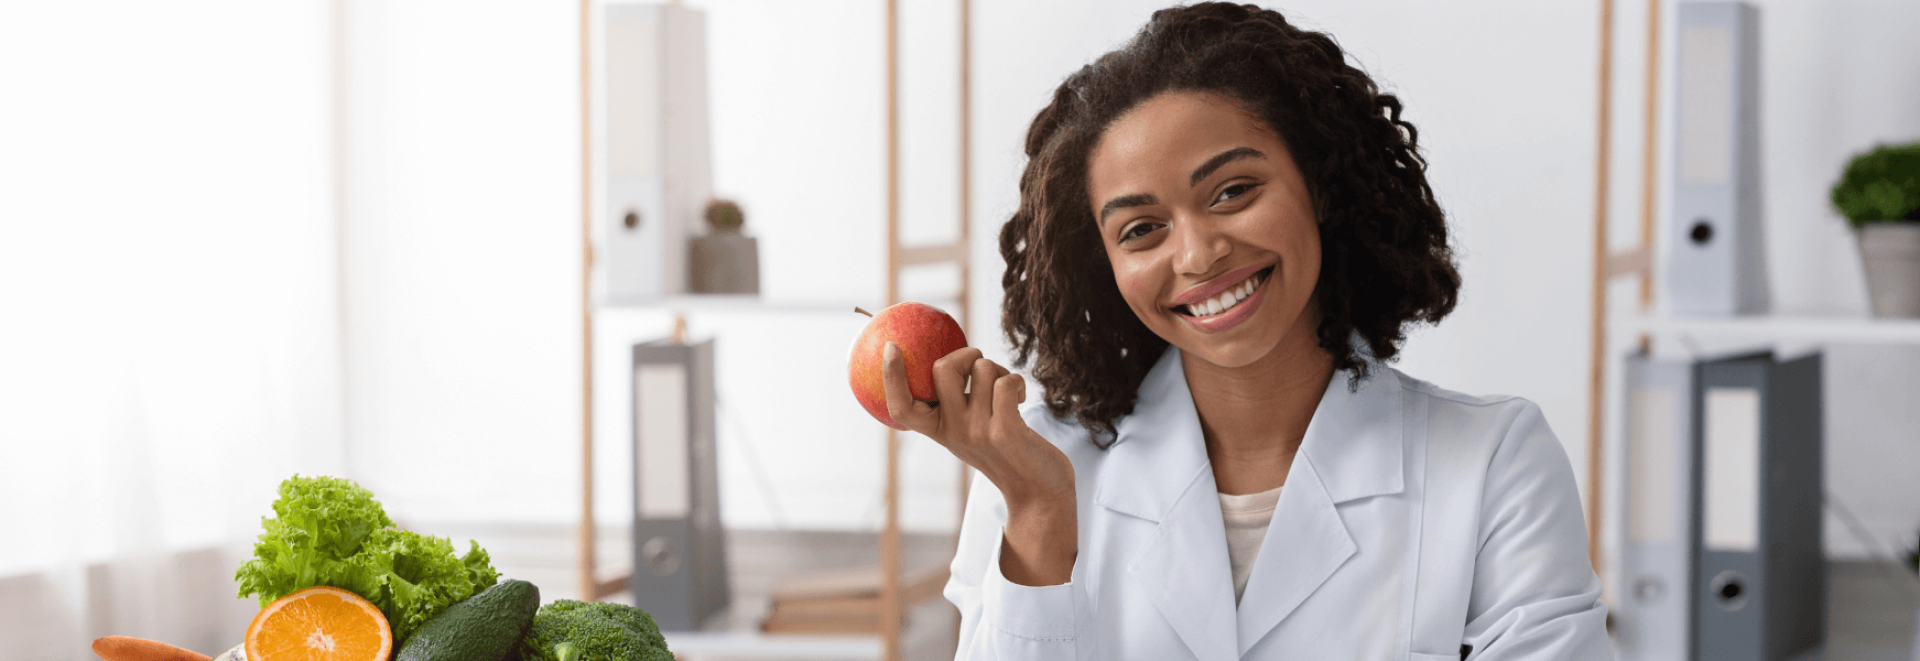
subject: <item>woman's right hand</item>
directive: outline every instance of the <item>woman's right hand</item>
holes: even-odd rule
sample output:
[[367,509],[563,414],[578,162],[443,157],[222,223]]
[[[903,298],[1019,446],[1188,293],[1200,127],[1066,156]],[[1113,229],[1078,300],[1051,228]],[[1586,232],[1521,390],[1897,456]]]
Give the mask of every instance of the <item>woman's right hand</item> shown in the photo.
[[1077,506],[1073,468],[1065,454],[1026,424],[1017,408],[1026,398],[1025,379],[983,357],[980,350],[968,346],[938,359],[933,367],[937,405],[912,398],[898,346],[889,342],[884,351],[882,370],[889,417],[910,429],[933,439],[992,482],[1005,498],[1009,510],[1000,568],[1008,580],[1025,585],[1056,585],[1068,581],[1077,551]]

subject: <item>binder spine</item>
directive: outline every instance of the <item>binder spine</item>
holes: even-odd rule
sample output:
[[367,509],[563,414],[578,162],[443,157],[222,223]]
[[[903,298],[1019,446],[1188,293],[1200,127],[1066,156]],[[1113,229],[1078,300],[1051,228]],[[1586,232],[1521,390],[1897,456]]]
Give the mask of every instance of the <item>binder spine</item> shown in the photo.
[[724,530],[721,525],[717,470],[714,361],[713,341],[691,345],[647,344],[633,346],[635,384],[633,570],[628,584],[636,606],[649,612],[663,631],[694,631],[731,601]]
[[1616,643],[1621,661],[1685,661],[1689,658],[1693,592],[1690,581],[1697,558],[1692,534],[1698,501],[1693,486],[1695,480],[1691,399],[1694,371],[1692,362],[1633,356],[1626,360],[1627,403],[1626,444],[1625,535],[1621,565],[1623,594],[1618,597]]
[[[1766,372],[1772,356],[1766,354],[1700,364],[1698,368],[1694,397],[1695,425],[1695,461],[1699,469],[1695,487],[1701,507],[1693,535],[1699,558],[1694,574],[1694,658],[1703,661],[1763,661],[1763,618],[1769,594],[1763,574],[1766,548],[1756,541],[1765,522],[1762,502],[1738,500],[1757,497],[1755,490],[1742,487],[1759,478],[1746,472],[1763,470],[1764,458],[1748,462],[1745,452],[1765,453],[1767,431],[1761,421],[1737,416],[1756,416],[1767,409]],[[1754,397],[1752,407],[1738,404],[1738,397]]]
[[1717,316],[1758,313],[1768,308],[1760,179],[1758,10],[1743,2],[1683,2],[1678,5],[1675,152],[1672,207],[1665,234],[1667,276],[1663,277],[1663,300],[1672,313]]
[[1765,611],[1767,659],[1785,659],[1824,642],[1828,580],[1823,549],[1824,441],[1823,361],[1819,354],[1775,364],[1769,377],[1768,442],[1768,472],[1763,481],[1766,501],[1764,536],[1766,555],[1765,580],[1771,592]]

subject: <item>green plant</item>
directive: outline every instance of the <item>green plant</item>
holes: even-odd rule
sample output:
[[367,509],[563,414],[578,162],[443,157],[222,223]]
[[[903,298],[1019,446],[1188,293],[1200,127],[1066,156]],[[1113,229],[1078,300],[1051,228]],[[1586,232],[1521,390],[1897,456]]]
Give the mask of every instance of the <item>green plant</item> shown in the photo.
[[1832,187],[1830,202],[1856,227],[1868,222],[1896,220],[1920,221],[1920,142],[1900,145],[1880,145],[1851,159],[1839,182]]
[[705,212],[705,218],[717,231],[726,232],[736,231],[744,224],[744,215],[737,203],[728,200],[716,199],[708,203]]

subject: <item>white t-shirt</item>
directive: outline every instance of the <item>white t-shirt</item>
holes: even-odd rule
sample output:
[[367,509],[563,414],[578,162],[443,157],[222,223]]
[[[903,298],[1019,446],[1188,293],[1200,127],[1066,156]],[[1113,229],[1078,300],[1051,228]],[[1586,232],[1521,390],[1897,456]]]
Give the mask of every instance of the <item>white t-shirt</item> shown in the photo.
[[1218,494],[1224,519],[1231,572],[1233,580],[1236,606],[1244,592],[1253,565],[1276,507],[1281,486],[1264,492],[1242,495]]

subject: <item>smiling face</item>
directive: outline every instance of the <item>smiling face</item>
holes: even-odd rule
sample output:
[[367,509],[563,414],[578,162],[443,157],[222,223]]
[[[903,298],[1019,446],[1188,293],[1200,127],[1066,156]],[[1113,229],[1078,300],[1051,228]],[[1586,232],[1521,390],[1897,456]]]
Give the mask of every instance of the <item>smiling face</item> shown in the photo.
[[1150,330],[1188,355],[1219,367],[1236,368],[1317,350],[1318,311],[1312,300],[1321,264],[1320,236],[1307,187],[1283,141],[1271,128],[1228,97],[1200,92],[1168,92],[1149,99],[1121,116],[1098,141],[1089,157],[1090,200],[1119,290],[1134,313]]

